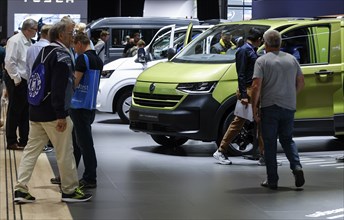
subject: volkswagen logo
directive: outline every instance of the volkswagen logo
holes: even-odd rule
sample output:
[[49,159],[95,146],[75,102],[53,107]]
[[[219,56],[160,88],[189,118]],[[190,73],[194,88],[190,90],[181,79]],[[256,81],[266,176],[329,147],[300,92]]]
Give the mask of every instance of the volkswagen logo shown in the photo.
[[149,88],[150,93],[154,93],[153,92],[155,89],[155,83],[152,83]]

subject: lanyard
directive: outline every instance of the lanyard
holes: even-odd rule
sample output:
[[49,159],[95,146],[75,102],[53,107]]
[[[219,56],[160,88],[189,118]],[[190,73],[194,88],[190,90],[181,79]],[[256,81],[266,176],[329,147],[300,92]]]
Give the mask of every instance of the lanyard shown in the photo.
[[256,52],[252,46],[252,45],[246,42],[245,44],[256,54]]

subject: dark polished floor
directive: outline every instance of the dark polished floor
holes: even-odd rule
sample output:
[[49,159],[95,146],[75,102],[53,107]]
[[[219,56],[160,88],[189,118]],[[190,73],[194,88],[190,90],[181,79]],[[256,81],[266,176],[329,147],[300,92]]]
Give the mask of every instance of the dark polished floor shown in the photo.
[[[120,219],[161,220],[212,219],[216,220],[225,219],[310,219],[344,219],[344,164],[335,162],[335,157],[343,154],[343,143],[331,137],[301,138],[295,139],[300,149],[300,154],[306,178],[306,183],[303,189],[296,189],[289,165],[283,153],[279,153],[278,157],[282,164],[279,168],[279,190],[275,191],[260,187],[260,183],[265,177],[265,167],[258,166],[256,161],[245,160],[241,157],[231,158],[233,165],[226,166],[217,164],[212,155],[216,148],[215,144],[190,141],[178,149],[166,149],[157,145],[148,135],[141,133],[135,133],[129,130],[128,125],[122,124],[110,114],[97,114],[93,129],[93,133],[98,160],[98,185],[96,189],[90,190],[94,196],[91,202],[67,205],[74,219]],[[56,172],[56,166],[54,153],[48,153],[49,160]],[[83,172],[80,166],[79,173]]]

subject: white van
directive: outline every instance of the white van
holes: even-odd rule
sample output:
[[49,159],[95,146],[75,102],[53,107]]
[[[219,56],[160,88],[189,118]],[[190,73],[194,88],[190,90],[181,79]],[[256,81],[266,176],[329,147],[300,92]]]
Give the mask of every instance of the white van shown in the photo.
[[96,44],[102,30],[108,31],[110,35],[108,42],[106,42],[105,53],[106,58],[105,63],[107,63],[111,61],[122,57],[122,55],[125,45],[121,42],[125,41],[126,36],[130,36],[136,32],[140,33],[141,37],[146,43],[150,42],[153,37],[157,32],[161,28],[168,25],[176,25],[176,27],[186,26],[190,23],[197,25],[199,24],[199,20],[197,19],[175,18],[147,17],[105,17],[92,22],[87,25],[86,31],[90,37],[94,44]]
[[[160,62],[167,61],[168,53],[169,48],[173,48],[178,52],[183,47],[186,33],[188,29],[188,26],[177,28],[173,24],[160,29],[149,44],[145,47],[147,62],[139,63],[137,56],[134,57],[122,58],[112,61],[104,66],[100,83],[97,99],[97,109],[102,112],[106,112],[117,113],[123,122],[128,123],[129,121],[129,110],[131,103],[132,90],[138,76],[142,71]],[[198,25],[199,26],[193,26],[192,31],[193,38],[212,26],[206,25],[202,26]]]

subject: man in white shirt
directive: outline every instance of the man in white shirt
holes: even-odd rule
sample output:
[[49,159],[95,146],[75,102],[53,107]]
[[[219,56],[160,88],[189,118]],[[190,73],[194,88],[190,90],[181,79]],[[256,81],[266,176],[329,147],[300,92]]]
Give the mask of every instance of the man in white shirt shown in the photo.
[[109,38],[109,32],[107,31],[102,31],[100,34],[100,38],[96,44],[95,47],[96,52],[103,62],[104,64],[105,58],[105,48],[106,50],[105,46],[106,46],[105,42],[107,42]]
[[[14,150],[22,150],[26,145],[28,140],[29,124],[29,107],[27,99],[27,84],[28,76],[26,68],[26,55],[28,48],[32,45],[31,39],[37,34],[38,22],[32,19],[28,19],[24,21],[20,32],[9,39],[6,46],[5,67],[7,73],[3,75],[8,93],[9,100],[6,124],[6,131],[7,149]],[[17,127],[19,131],[19,140],[17,136]]]

